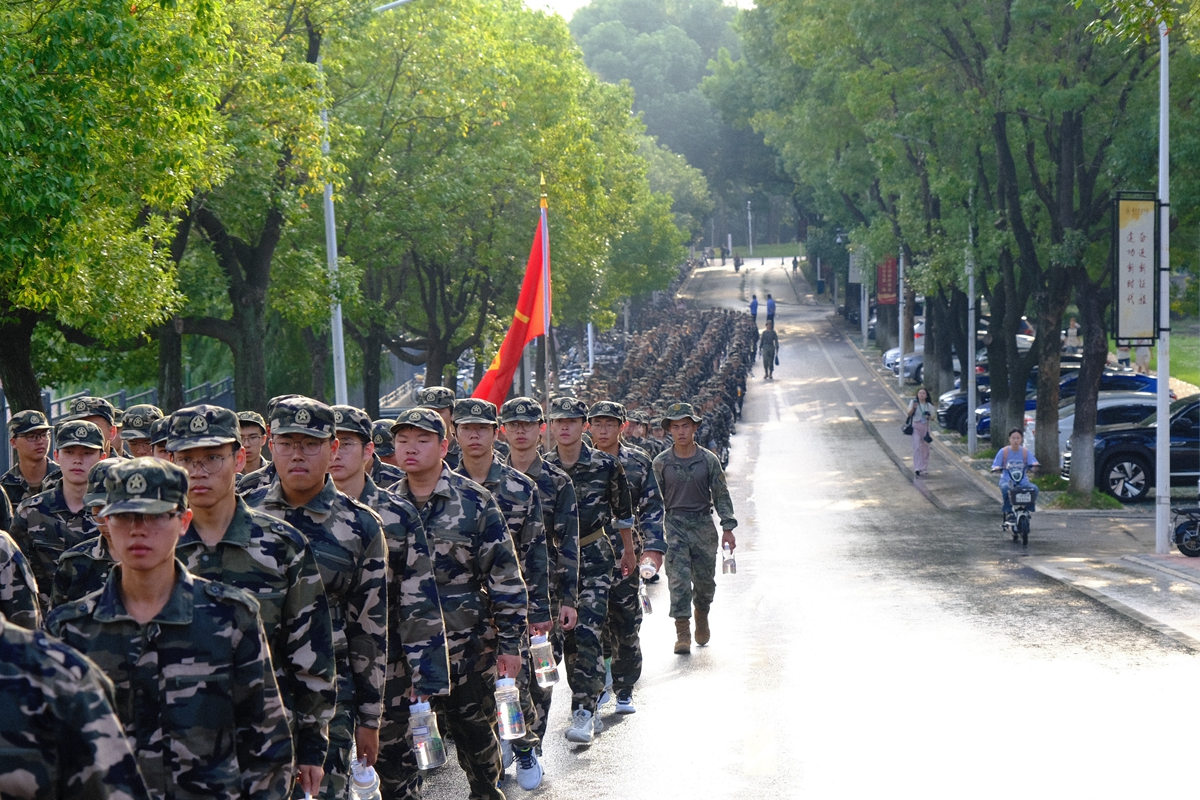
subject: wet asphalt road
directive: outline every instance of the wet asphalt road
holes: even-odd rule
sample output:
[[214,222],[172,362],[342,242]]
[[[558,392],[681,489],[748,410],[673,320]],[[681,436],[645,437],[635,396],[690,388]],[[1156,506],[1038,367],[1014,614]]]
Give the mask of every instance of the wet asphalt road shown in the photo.
[[[687,657],[673,656],[665,580],[650,588],[656,611],[643,624],[644,673],[635,696],[639,712],[626,718],[604,716],[610,724],[590,748],[576,748],[563,739],[570,704],[566,686],[555,701],[544,754],[546,781],[534,794],[546,798],[854,798],[897,795],[931,797],[1119,797],[1195,786],[1187,754],[1200,702],[1188,689],[1200,666],[1192,652],[1031,569],[1025,559],[1124,538],[1120,531],[1091,531],[1087,520],[1050,521],[1025,551],[1000,538],[990,500],[964,489],[950,510],[939,509],[889,460],[853,410],[878,401],[867,378],[856,377],[855,356],[828,324],[829,306],[816,306],[779,266],[754,264],[735,276],[731,268],[701,270],[685,289],[697,306],[744,307],[751,293],[776,295],[782,349],[774,383],[766,383],[757,364],[731,454],[730,485],[739,521],[738,575],[719,575],[711,644]],[[426,783],[426,797],[466,797],[465,784],[453,760]],[[528,794],[516,786],[511,767],[503,788],[510,798]]]

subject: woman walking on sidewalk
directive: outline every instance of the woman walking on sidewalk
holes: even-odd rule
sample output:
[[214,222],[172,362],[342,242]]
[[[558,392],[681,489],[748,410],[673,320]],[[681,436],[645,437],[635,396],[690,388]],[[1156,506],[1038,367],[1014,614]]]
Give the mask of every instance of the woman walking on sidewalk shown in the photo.
[[931,420],[936,412],[930,398],[928,391],[925,387],[920,387],[910,405],[908,411],[909,422],[912,426],[913,458],[913,469],[917,477],[928,471],[931,436],[929,432]]

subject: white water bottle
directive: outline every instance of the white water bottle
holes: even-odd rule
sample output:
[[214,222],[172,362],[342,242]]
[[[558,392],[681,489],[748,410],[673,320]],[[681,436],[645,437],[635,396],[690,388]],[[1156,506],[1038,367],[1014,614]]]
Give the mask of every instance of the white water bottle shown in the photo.
[[736,574],[737,570],[736,564],[731,545],[725,542],[722,549],[722,570],[723,574]]
[[520,705],[519,691],[516,686],[514,678],[501,678],[496,681],[495,698],[498,730],[501,739],[512,740],[521,738],[526,733],[526,727]]
[[351,797],[355,800],[382,800],[380,781],[373,767],[366,766],[364,762],[357,760],[351,762]]
[[645,583],[640,583],[638,593],[643,613],[648,614],[652,613],[652,604],[646,588]]
[[641,578],[644,580],[648,580],[657,574],[658,569],[652,559],[647,556],[643,558],[639,566]]
[[559,682],[559,673],[552,644],[549,644],[547,635],[535,635],[531,637],[530,658],[538,685],[542,687],[552,686]]
[[446,755],[444,743],[437,726],[436,714],[431,711],[429,702],[417,702],[410,705],[410,726],[412,734],[413,748],[418,768],[422,770],[431,770],[446,764]]

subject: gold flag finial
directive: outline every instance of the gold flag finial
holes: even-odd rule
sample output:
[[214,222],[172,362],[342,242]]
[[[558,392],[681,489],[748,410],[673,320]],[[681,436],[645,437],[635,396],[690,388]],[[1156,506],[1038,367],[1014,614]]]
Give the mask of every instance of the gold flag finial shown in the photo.
[[548,207],[546,191],[545,190],[546,182],[544,173],[540,173],[540,184],[542,188],[540,203],[540,208],[546,208]]

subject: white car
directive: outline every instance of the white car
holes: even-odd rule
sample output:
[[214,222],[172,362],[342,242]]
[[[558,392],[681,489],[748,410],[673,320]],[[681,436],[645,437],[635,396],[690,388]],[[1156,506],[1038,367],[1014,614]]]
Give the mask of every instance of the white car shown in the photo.
[[[1115,392],[1101,392],[1098,396],[1096,426],[1137,423],[1156,411],[1157,395],[1152,392]],[[1072,397],[1063,402],[1059,409],[1059,448],[1060,456],[1067,451],[1074,425],[1075,409],[1075,399]],[[1033,450],[1036,445],[1036,423],[1028,425],[1026,440],[1026,445]]]

